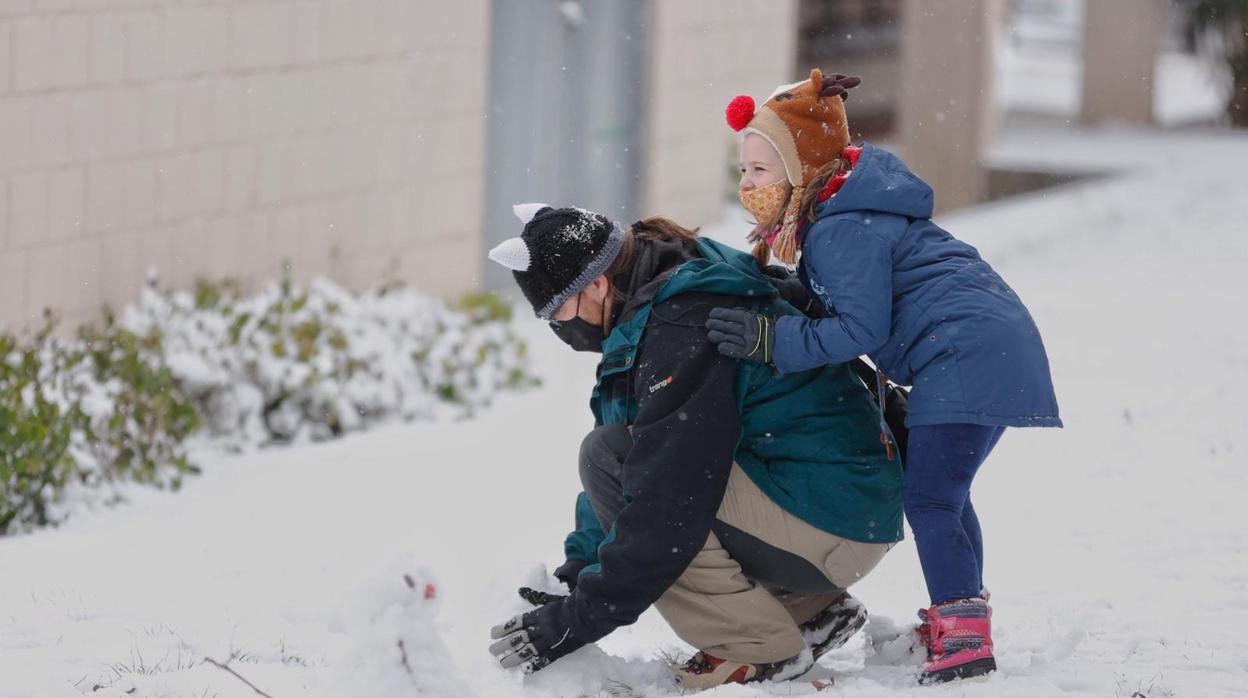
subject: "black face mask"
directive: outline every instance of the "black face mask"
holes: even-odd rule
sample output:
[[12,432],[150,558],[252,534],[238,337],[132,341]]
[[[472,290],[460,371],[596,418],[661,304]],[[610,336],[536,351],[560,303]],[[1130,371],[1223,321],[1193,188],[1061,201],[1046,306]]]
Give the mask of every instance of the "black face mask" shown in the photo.
[[591,324],[578,316],[570,320],[557,323],[551,322],[551,328],[558,337],[576,351],[595,352],[602,353],[603,332],[602,328]]
[[577,315],[570,320],[562,321],[550,321],[549,325],[557,337],[576,351],[601,353],[604,336],[603,328],[589,323],[579,316],[579,308],[580,298],[578,295]]

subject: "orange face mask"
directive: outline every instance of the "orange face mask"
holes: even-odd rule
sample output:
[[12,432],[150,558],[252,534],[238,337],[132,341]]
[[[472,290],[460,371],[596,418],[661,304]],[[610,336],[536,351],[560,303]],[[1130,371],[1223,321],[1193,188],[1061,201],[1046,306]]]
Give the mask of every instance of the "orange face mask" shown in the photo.
[[782,179],[771,184],[748,190],[739,190],[739,196],[743,206],[755,219],[758,224],[774,220],[782,211],[789,188],[787,179]]

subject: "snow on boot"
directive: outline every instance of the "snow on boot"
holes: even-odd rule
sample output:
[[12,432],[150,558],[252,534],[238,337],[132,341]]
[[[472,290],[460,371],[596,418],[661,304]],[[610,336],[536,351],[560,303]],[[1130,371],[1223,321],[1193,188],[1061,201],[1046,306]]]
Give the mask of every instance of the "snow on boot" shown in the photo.
[[798,626],[811,650],[814,660],[827,652],[841,647],[867,623],[868,615],[865,605],[845,591],[833,603],[810,619]]
[[922,666],[919,680],[921,684],[930,684],[983,675],[996,670],[991,634],[991,608],[984,599],[978,597],[942,603],[918,612],[922,624],[919,629],[920,638],[928,649],[928,659]]
[[678,686],[683,689],[702,690],[733,683],[742,684],[772,679],[785,680],[805,674],[813,665],[814,661],[809,651],[805,650],[798,655],[787,660],[769,663],[750,663],[721,659],[704,652],[698,652],[683,665],[672,666]]

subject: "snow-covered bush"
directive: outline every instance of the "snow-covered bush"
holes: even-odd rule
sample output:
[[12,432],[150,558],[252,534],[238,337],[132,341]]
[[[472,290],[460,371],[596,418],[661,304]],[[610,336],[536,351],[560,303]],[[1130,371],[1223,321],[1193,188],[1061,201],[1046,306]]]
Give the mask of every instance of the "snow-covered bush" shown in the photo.
[[46,501],[50,494],[62,488],[74,473],[74,462],[69,453],[75,415],[69,414],[58,401],[49,396],[43,385],[42,356],[38,346],[46,335],[46,329],[35,342],[24,344],[11,335],[0,335],[0,449],[0,534],[12,527],[30,523],[39,524],[47,522]]
[[159,345],[132,334],[106,318],[102,326],[81,328],[78,341],[62,342],[55,339],[55,320],[48,315],[43,328],[28,339],[0,334],[0,489],[0,532],[55,522],[61,515],[54,506],[59,493],[72,483],[93,490],[106,483],[123,480],[177,487],[182,474],[193,470],[182,443],[198,426],[198,413],[160,357]]
[[520,388],[536,382],[528,372],[525,345],[510,329],[510,307],[487,294],[469,296],[454,307],[398,285],[356,294],[322,279],[303,289],[287,277],[246,295],[235,282],[199,282],[192,291],[161,291],[153,281],[136,302],[96,327],[82,328],[76,341],[57,341],[51,319],[43,330],[27,337],[0,336],[0,532],[57,521],[56,499],[69,484],[81,484],[88,492],[112,481],[128,480],[177,487],[182,474],[196,470],[186,456],[184,441],[202,425],[213,441],[235,448],[306,438],[327,439],[383,420],[466,416],[488,403],[499,390]]
[[533,382],[526,370],[525,345],[509,330],[510,308],[490,296],[471,297],[456,308],[403,287],[389,286],[357,295],[322,279],[305,289],[285,278],[247,296],[233,283],[199,283],[193,292],[165,293],[151,287],[122,315],[121,324],[142,337],[159,335],[165,359],[183,387],[195,398],[212,434],[240,443],[286,441],[302,435],[315,439],[330,438],[386,418],[429,418],[442,411],[461,417],[488,403],[500,389],[521,387]]
[[165,360],[158,335],[142,337],[118,325],[110,313],[101,326],[87,325],[79,330],[79,341],[70,345],[68,352],[71,363],[77,369],[71,374],[70,395],[85,418],[84,427],[75,439],[75,461],[93,466],[86,476],[104,479],[123,479],[177,488],[181,474],[194,471],[182,444],[200,425],[199,411]]

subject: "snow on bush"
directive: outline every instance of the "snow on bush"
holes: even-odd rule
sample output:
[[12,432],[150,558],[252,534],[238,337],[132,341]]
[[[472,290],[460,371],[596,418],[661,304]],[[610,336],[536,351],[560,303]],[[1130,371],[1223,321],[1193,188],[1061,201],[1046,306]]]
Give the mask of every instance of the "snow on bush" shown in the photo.
[[122,326],[142,336],[161,335],[165,359],[182,385],[200,406],[212,434],[243,443],[290,440],[302,436],[324,440],[393,416],[407,419],[430,418],[448,408],[459,417],[487,404],[500,389],[521,387],[533,382],[526,369],[525,345],[508,328],[509,308],[490,296],[471,296],[457,310],[406,287],[386,287],[356,295],[322,279],[304,289],[285,278],[245,297],[234,283],[198,284],[193,292],[163,293],[151,287],[120,317]]
[[102,325],[80,328],[76,341],[57,340],[51,316],[42,330],[27,337],[0,334],[0,533],[53,523],[67,515],[62,496],[67,489],[89,502],[117,498],[106,484],[128,480],[177,488],[184,473],[196,471],[186,455],[185,440],[203,425],[212,440],[234,449],[301,438],[328,439],[384,420],[467,416],[488,403],[499,390],[530,386],[525,344],[510,331],[510,308],[491,295],[470,296],[454,307],[404,287],[392,286],[355,294],[322,279],[303,289],[286,277],[247,295],[234,282],[198,283],[193,291],[161,291],[154,282],[118,316],[107,315]]
[[197,412],[161,359],[156,345],[122,329],[107,317],[102,328],[83,327],[77,341],[63,342],[54,338],[55,321],[49,314],[42,329],[27,340],[0,334],[0,532],[53,523],[65,516],[57,501],[62,490],[73,485],[87,492],[101,492],[105,484],[123,480],[178,487],[182,473],[193,472],[182,443],[199,425]]

